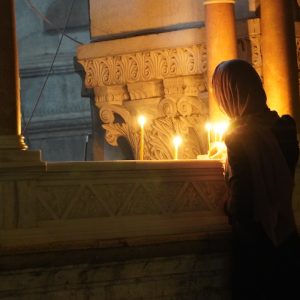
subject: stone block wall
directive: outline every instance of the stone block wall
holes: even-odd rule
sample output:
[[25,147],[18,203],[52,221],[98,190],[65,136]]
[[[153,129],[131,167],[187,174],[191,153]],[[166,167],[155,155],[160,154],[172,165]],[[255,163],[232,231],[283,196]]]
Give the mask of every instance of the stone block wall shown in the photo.
[[221,253],[208,254],[194,253],[195,254],[158,257],[101,263],[68,265],[56,267],[44,267],[19,270],[0,271],[0,298],[4,300],[38,300],[42,299],[49,300],[63,299],[68,300],[141,300],[194,300],[198,299],[213,300],[230,300],[230,293],[229,258],[227,254]]

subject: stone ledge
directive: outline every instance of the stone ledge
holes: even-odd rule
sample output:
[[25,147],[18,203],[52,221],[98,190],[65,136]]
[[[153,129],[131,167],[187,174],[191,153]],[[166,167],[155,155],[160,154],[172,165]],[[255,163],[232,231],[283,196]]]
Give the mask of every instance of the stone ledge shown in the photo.
[[123,55],[128,53],[132,53],[144,51],[149,51],[158,49],[183,47],[200,44],[205,41],[205,33],[203,28],[197,28],[195,29],[188,29],[156,34],[126,38],[109,41],[104,41],[85,45],[77,47],[77,59],[80,60],[97,58],[106,56]]

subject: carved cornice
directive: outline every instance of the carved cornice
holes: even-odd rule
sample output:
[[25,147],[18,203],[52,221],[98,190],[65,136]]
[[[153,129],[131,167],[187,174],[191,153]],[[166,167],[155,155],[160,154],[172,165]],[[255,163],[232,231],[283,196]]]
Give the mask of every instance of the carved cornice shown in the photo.
[[117,85],[113,86],[102,86],[94,88],[95,99],[95,103],[97,107],[100,107],[101,103],[105,103],[121,105],[124,100],[128,100],[129,98],[128,92],[125,86],[121,85]]
[[83,66],[86,73],[85,82],[86,87],[91,88],[106,85],[121,85],[127,83],[148,81],[176,76],[202,74],[206,71],[206,49],[204,44],[189,47],[168,49],[149,51],[120,55],[81,60],[77,61]]
[[144,82],[128,83],[127,85],[131,100],[137,100],[151,98],[157,97],[161,97],[163,94],[163,85],[161,80],[159,80],[154,81]]

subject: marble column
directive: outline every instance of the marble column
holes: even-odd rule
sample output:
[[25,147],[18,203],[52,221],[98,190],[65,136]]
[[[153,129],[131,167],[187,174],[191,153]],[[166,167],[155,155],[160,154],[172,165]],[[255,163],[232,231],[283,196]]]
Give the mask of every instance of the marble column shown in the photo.
[[299,89],[298,76],[297,55],[296,51],[295,32],[292,8],[292,0],[261,0],[261,33],[262,35],[261,42],[263,62],[263,80],[270,108],[277,110],[280,115],[285,114],[291,114],[296,120],[298,124],[298,130],[299,132],[300,120]]
[[210,120],[214,121],[226,118],[220,110],[218,105],[212,92],[211,81],[215,67],[222,61],[237,58],[237,45],[234,8],[235,0],[204,0],[205,12],[206,45],[207,47],[207,62],[209,101],[209,108]]
[[0,150],[5,149],[16,149],[23,150],[27,148],[24,142],[24,138],[21,136],[20,109],[20,94],[18,62],[16,39],[15,10],[15,5],[14,0],[6,0],[1,3],[0,16],[0,38],[1,42],[0,53],[0,127]]

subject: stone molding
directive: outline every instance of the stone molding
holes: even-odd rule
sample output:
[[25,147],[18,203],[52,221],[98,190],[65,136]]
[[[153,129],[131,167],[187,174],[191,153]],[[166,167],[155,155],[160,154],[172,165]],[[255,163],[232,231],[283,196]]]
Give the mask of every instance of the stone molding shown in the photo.
[[[20,78],[27,78],[46,75],[48,73],[54,54],[46,54],[42,55],[24,57],[20,57]],[[61,53],[57,58],[53,68],[52,74],[58,74],[73,73],[76,71],[74,65],[74,59],[75,53],[71,52],[69,53]]]
[[[205,134],[203,131],[204,125],[208,112],[206,86],[204,82],[205,79],[199,75],[193,76],[183,76],[165,79],[160,81],[133,83],[127,85],[131,97],[131,101],[124,101],[122,105],[115,105],[111,102],[99,102],[97,95],[95,104],[99,107],[99,116],[106,131],[105,137],[107,142],[114,146],[118,146],[118,138],[122,136],[126,138],[131,147],[135,158],[139,157],[139,149],[140,139],[139,128],[136,123],[137,115],[142,114],[146,115],[147,119],[147,123],[145,126],[145,137],[144,159],[149,160],[173,159],[172,139],[176,134],[180,134],[185,140],[185,146],[181,151],[180,158],[196,158],[197,155],[204,152],[206,143]],[[123,122],[115,122],[116,115],[122,118]]]
[[85,81],[86,87],[91,88],[104,85],[121,85],[127,83],[146,81],[171,77],[187,75],[202,74],[206,71],[206,49],[204,44],[189,47],[157,50],[140,52],[113,56],[109,56],[91,59],[81,59],[77,61],[83,65],[86,74]]
[[[79,63],[83,65],[86,74],[85,85],[94,90],[95,98],[95,105],[101,110],[99,115],[106,133],[106,142],[117,147],[118,138],[122,136],[126,138],[132,149],[134,157],[138,157],[139,141],[139,136],[136,118],[138,114],[146,114],[150,121],[145,128],[146,149],[144,159],[172,159],[172,146],[170,141],[175,134],[182,134],[187,142],[186,147],[191,147],[195,151],[183,153],[182,158],[195,158],[197,154],[205,152],[207,147],[203,131],[204,123],[208,117],[207,106],[206,57],[206,47],[202,41],[201,44],[191,46],[143,51],[112,56],[84,58],[83,52],[80,53]],[[238,47],[239,57],[251,63],[262,78],[262,64],[260,24],[260,19],[255,19],[238,23]],[[299,27],[296,22],[296,38],[298,57],[298,66],[300,66],[300,48]],[[188,143],[190,139],[197,140],[197,145],[192,146]],[[115,122],[117,114],[125,123]],[[206,1],[212,3],[220,2],[227,3],[235,1]],[[164,145],[155,150],[162,141]]]
[[[139,148],[140,141],[139,129],[136,122],[137,114],[145,114],[148,120],[145,129],[145,143],[144,156],[146,160],[173,159],[172,141],[173,135],[180,134],[185,138],[185,147],[182,151],[180,158],[194,158],[205,151],[206,143],[202,128],[207,117],[207,91],[205,74],[206,70],[206,50],[204,44],[188,47],[164,49],[145,51],[121,55],[84,59],[77,60],[83,65],[86,74],[85,85],[89,88],[93,88],[95,97],[95,104],[99,109],[99,116],[106,133],[105,138],[110,145],[117,146],[119,137],[125,137],[130,145],[135,158],[139,157]],[[121,117],[122,121],[116,122],[116,116]]]
[[0,227],[1,245],[3,249],[31,247],[45,247],[49,250],[51,246],[74,243],[92,244],[95,240],[109,243],[113,240],[136,238],[146,235],[155,236],[205,232],[209,227],[224,228],[226,218],[222,212],[226,188],[222,175],[222,166],[220,162],[210,161],[193,161],[176,162],[168,161],[137,163],[133,161],[92,163],[48,163],[47,170],[42,172],[34,178],[28,180],[26,171],[19,171],[18,178],[0,177],[0,194],[2,209],[0,213]]
[[236,0],[208,0],[204,1],[203,5],[218,4],[235,4]]

